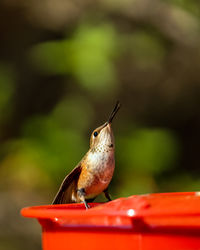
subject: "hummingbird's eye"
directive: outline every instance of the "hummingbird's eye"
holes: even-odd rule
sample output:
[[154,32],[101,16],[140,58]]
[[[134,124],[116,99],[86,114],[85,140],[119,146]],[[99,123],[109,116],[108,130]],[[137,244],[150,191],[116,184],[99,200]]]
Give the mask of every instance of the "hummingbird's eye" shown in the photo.
[[93,135],[94,135],[95,138],[98,134],[99,133],[95,131]]

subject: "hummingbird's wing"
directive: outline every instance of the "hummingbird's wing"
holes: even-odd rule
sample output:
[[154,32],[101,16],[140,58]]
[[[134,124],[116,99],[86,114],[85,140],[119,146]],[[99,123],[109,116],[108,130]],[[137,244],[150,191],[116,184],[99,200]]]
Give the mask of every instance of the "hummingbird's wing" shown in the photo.
[[79,165],[73,169],[65,178],[62,183],[52,203],[53,204],[61,204],[72,203],[76,201],[77,200],[73,200],[73,193],[75,196],[76,191],[77,183],[79,177],[82,169],[81,164],[77,164]]

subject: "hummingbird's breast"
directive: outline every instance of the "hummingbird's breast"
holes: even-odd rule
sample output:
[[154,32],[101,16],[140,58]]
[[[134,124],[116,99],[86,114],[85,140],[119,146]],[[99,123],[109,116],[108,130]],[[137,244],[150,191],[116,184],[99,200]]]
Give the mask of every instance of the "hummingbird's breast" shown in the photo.
[[83,188],[84,188],[86,194],[86,198],[92,198],[103,192],[108,186],[112,178],[114,172],[115,164],[114,153],[114,149],[108,150],[104,150],[100,149],[93,151],[89,151],[84,160],[83,161],[82,170],[78,183],[78,189]]

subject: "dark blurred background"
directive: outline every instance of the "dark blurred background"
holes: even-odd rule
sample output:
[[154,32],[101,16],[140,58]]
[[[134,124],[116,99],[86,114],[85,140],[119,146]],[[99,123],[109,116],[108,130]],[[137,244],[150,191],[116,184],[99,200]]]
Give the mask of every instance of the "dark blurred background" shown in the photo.
[[113,125],[116,139],[116,171],[110,189],[113,198],[135,194],[176,191],[200,191],[200,159],[199,155],[200,135],[199,131],[200,123],[200,0],[100,0],[96,1],[92,0],[0,0],[0,201],[0,250],[40,249],[40,227],[37,222],[20,216],[20,209],[25,206],[50,204],[64,176],[77,164],[88,149],[90,132],[106,120],[116,101],[120,100],[122,107]]

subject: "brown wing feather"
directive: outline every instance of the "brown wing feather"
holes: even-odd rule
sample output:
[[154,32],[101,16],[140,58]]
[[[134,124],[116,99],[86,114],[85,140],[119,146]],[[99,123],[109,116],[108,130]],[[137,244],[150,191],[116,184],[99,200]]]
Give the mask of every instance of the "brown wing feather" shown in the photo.
[[78,179],[81,172],[81,165],[79,165],[73,169],[65,178],[62,183],[52,203],[53,204],[60,204],[71,203],[75,202],[72,200],[72,192],[75,191]]

